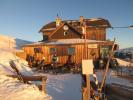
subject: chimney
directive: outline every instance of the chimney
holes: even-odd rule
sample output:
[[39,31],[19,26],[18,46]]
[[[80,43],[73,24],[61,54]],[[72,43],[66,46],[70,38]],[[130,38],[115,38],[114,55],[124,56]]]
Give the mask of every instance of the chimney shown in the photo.
[[82,17],[81,15],[79,19],[80,25],[83,25],[84,19],[83,15]]
[[60,26],[61,22],[61,19],[58,15],[57,13],[56,22],[56,27]]

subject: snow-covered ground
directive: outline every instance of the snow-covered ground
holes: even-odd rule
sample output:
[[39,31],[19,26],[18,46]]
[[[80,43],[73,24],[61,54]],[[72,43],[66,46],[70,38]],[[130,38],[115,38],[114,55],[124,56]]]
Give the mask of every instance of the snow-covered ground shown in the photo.
[[[12,53],[14,50],[10,48],[10,50],[8,46],[5,48],[0,48],[0,100],[49,100],[52,98],[48,95],[52,96],[53,100],[81,100],[82,96],[81,89],[81,75],[77,74],[61,74],[55,75],[40,73],[34,73],[28,66],[27,62],[17,57]],[[30,85],[21,83],[19,80],[9,77],[5,76],[15,74],[11,67],[9,66],[9,62],[10,60],[14,60],[15,63],[22,74],[27,75],[45,75],[48,77],[47,84],[47,93],[49,94],[49,95],[40,92],[38,88],[34,85]],[[120,78],[115,75],[114,71],[110,70],[109,71],[107,77],[106,83],[109,84],[114,83],[126,86],[133,87],[133,82],[130,81],[125,79]],[[98,70],[96,73],[99,81],[103,80],[102,79],[103,71]],[[124,62],[118,59],[118,62],[123,65],[126,65],[130,63]],[[94,80],[92,76],[91,75],[91,80]]]
[[[129,87],[133,87],[133,82],[129,81],[131,80],[121,78],[116,76],[115,71],[113,70],[109,70],[107,76],[106,80],[106,84],[112,84],[113,83],[125,86]],[[103,72],[103,71],[98,70],[96,73],[97,76],[99,81],[101,81],[102,80]]]
[[9,51],[14,51],[8,48],[7,51],[5,47],[5,49],[0,49],[0,100],[51,100],[51,97],[49,95],[45,94],[40,91],[39,91],[38,87],[37,87],[34,85],[25,84],[21,83],[18,79],[10,78],[12,77],[7,77],[7,75],[13,75],[15,74],[11,67],[9,66],[9,62],[10,60],[14,60],[14,61],[17,66],[17,67],[22,74],[25,75],[33,75],[33,72],[32,71],[28,66],[27,62],[17,57],[11,52]]
[[[9,50],[5,51],[2,50],[0,54],[0,98],[4,99],[5,100],[22,100],[20,99],[28,100],[26,99],[33,100],[49,100],[49,96],[41,93],[35,85],[29,85],[21,83],[16,79],[10,78],[5,75],[12,74],[14,74],[13,70],[11,69],[9,65],[9,61],[10,59],[14,60],[20,71],[25,75],[45,75],[48,77],[47,84],[47,93],[52,96],[53,100],[81,100],[82,95],[81,90],[81,75],[77,74],[61,74],[55,75],[40,73],[33,73],[31,69],[29,68],[28,67],[27,62],[24,61],[15,56],[11,53],[10,54]],[[133,83],[125,79],[118,78],[115,74],[114,71],[110,70],[108,74],[106,83],[110,84],[113,83],[119,84],[127,86],[133,87]],[[98,80],[101,81],[102,77],[103,71],[98,70],[96,73],[98,77]],[[93,80],[92,76],[91,79],[92,80]]]
[[[41,73],[36,73],[36,75],[44,75],[48,77],[47,86],[47,90],[48,94],[50,94],[53,98],[53,100],[80,100],[82,99],[81,84],[81,75],[77,74],[63,74],[53,75]],[[106,84],[109,84],[113,83],[118,84],[129,87],[132,87],[131,89],[133,90],[133,82],[132,82],[129,80],[120,78],[116,76],[114,71],[113,70],[109,70],[107,77]],[[101,82],[103,73],[103,71],[99,70],[98,71],[97,69],[96,74],[98,78],[99,82]],[[90,77],[92,78],[90,78],[93,82],[94,78],[91,76]]]
[[4,75],[0,75],[0,99],[3,100],[50,100],[50,97],[46,94],[41,93],[38,88],[34,85],[31,85],[20,83],[20,81],[16,79],[10,78]]
[[[78,74],[65,74],[53,75],[40,73],[39,75],[45,75],[49,78],[48,79],[46,87],[47,85],[47,93],[52,96],[53,100],[80,100],[82,99],[81,88],[81,76]],[[37,74],[38,76],[38,73]]]
[[129,66],[133,66],[133,63],[128,62],[117,58],[116,59],[119,65],[124,67]]

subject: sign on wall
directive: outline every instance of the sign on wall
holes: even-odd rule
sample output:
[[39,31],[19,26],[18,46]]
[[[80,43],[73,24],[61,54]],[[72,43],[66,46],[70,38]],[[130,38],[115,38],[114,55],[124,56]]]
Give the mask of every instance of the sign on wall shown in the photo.
[[97,48],[99,46],[96,44],[88,44],[88,48]]

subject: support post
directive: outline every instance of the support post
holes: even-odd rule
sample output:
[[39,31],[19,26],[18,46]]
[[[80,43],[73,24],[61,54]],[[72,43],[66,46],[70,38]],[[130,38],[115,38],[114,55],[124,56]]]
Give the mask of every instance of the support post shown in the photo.
[[[83,86],[82,99],[83,100],[90,100],[90,75],[89,74],[85,74],[85,81],[86,79],[85,83],[86,81],[85,85],[86,84],[84,88]],[[88,59],[88,49],[86,35],[86,23],[84,23],[84,25],[82,27],[82,31],[84,35],[84,48],[83,59],[86,60]],[[83,65],[82,64],[82,66],[83,66]],[[83,73],[82,72],[82,74],[83,74]]]
[[46,78],[44,77],[42,77],[42,92],[45,93],[46,93]]
[[87,86],[86,84],[87,90],[87,95],[86,95],[88,99],[86,100],[90,100],[90,75],[86,75],[86,82]]
[[90,79],[89,75],[85,75],[86,85],[87,86],[83,87],[82,96],[82,100],[90,100]]

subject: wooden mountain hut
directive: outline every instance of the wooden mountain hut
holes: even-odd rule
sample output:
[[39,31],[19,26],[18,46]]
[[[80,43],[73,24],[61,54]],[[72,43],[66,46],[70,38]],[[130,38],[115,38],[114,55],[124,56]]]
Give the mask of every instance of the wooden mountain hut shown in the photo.
[[60,17],[57,16],[56,21],[47,24],[42,27],[39,32],[42,33],[43,38],[44,39],[39,42],[34,43],[22,46],[24,51],[27,55],[36,56],[36,59],[41,59],[44,57],[46,58],[46,62],[51,63],[51,59],[52,55],[56,53],[58,57],[59,60],[58,61],[59,63],[64,64],[67,62],[69,56],[71,56],[72,63],[73,62],[77,64],[81,63],[82,57],[83,59],[84,47],[84,40],[82,26],[83,22],[87,23],[86,24],[86,33],[88,48],[88,57],[94,59],[94,60],[98,60],[100,58],[104,58],[108,56],[108,53],[113,43],[113,41],[106,40],[106,29],[111,27],[111,26],[108,20],[101,18],[95,18],[85,19],[81,16],[79,20],[68,20],[62,21]]

